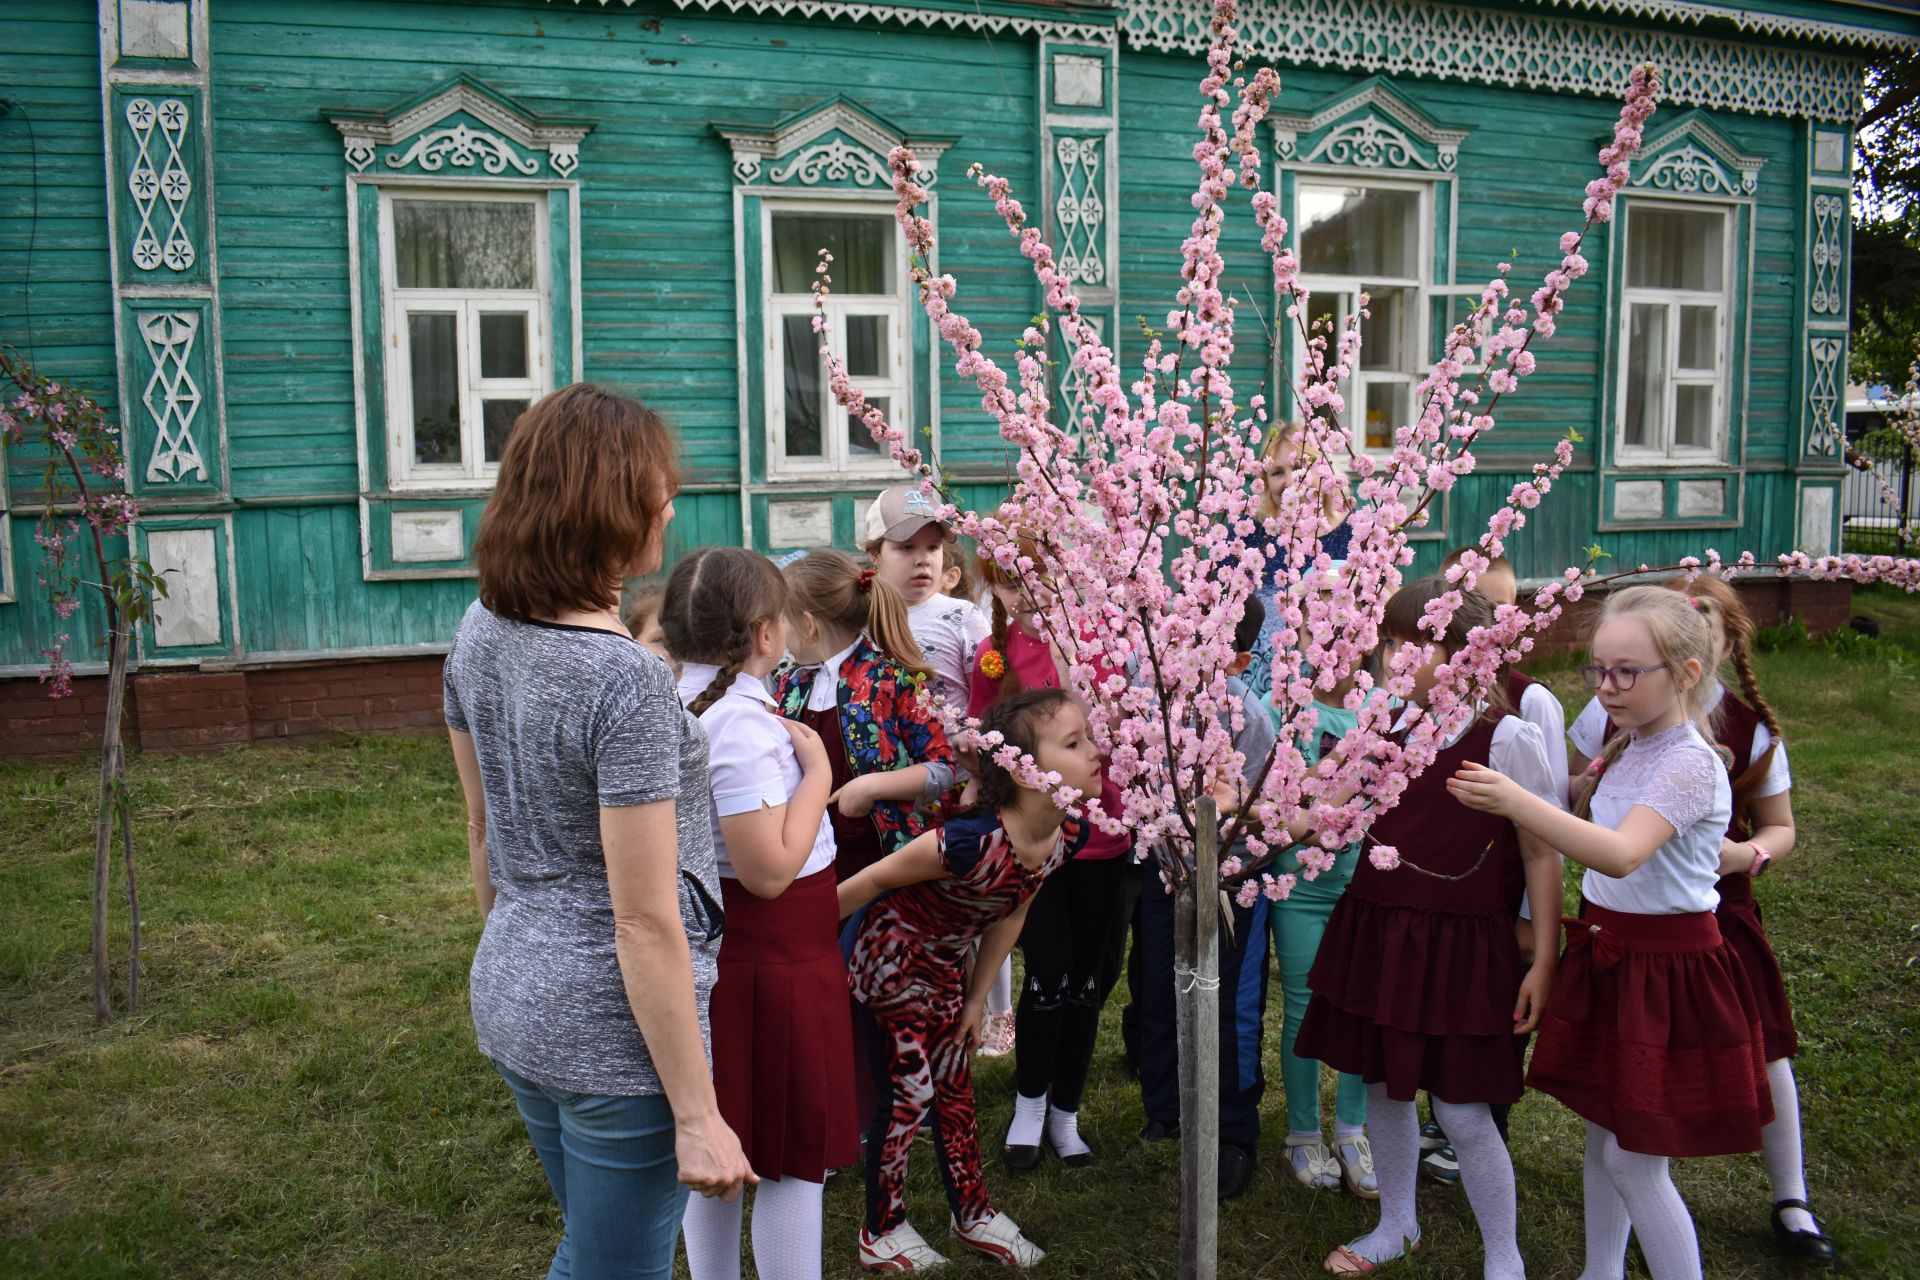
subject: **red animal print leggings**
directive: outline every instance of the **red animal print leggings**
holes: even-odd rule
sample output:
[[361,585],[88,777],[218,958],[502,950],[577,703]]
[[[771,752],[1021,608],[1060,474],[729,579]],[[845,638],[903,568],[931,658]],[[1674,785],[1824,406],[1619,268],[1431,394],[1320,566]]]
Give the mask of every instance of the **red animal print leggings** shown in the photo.
[[876,1011],[859,1005],[876,1089],[875,1109],[869,1126],[866,1171],[868,1231],[876,1237],[894,1231],[906,1220],[905,1184],[910,1148],[930,1107],[933,1115],[935,1153],[953,1217],[963,1229],[988,1221],[994,1213],[983,1183],[969,1049],[959,1041],[960,1001],[936,998],[921,1003]]

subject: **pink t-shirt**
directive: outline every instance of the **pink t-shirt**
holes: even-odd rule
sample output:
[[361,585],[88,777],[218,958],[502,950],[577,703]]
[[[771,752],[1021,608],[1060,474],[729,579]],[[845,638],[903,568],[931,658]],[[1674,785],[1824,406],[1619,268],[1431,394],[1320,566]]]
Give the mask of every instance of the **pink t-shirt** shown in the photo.
[[[1049,645],[1017,629],[1012,629],[1009,634],[1005,659],[1008,669],[1015,674],[1021,689],[1058,688],[1060,682]],[[990,636],[976,648],[968,706],[969,717],[983,717],[1000,695],[1002,680],[988,677],[980,669],[980,659],[993,647]],[[1109,834],[1093,823],[1091,828],[1085,845],[1075,857],[1084,860],[1104,860],[1122,856],[1132,849],[1130,837]],[[1117,817],[1123,813],[1122,789],[1104,774],[1099,806],[1104,812]]]

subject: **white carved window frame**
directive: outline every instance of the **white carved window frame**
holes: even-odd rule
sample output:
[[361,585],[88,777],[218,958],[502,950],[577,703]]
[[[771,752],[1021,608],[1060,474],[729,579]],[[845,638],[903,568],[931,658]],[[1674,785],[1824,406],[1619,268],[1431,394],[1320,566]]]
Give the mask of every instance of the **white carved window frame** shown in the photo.
[[[1419,274],[1405,277],[1341,275],[1310,273],[1304,265],[1298,280],[1318,300],[1333,292],[1345,297],[1339,311],[1342,322],[1353,312],[1360,293],[1381,288],[1408,288],[1414,292],[1405,338],[1410,362],[1408,370],[1370,371],[1367,350],[1363,343],[1357,368],[1346,385],[1346,424],[1351,431],[1355,450],[1384,460],[1391,455],[1392,446],[1368,448],[1366,444],[1366,407],[1372,386],[1404,383],[1409,389],[1409,404],[1417,413],[1414,392],[1430,364],[1432,299],[1452,289],[1433,281],[1435,255],[1437,182],[1400,171],[1321,166],[1293,168],[1293,201],[1288,213],[1290,227],[1296,229],[1296,252],[1300,252],[1297,229],[1301,227],[1299,194],[1304,186],[1338,186],[1415,191],[1419,196],[1416,226],[1415,260]],[[1306,346],[1295,320],[1285,315],[1284,300],[1280,314],[1292,334],[1291,378],[1297,386],[1306,369]],[[1338,340],[1337,333],[1328,338],[1329,359]],[[1394,430],[1406,423],[1391,423]]]
[[[467,490],[494,482],[499,464],[485,461],[482,432],[482,400],[497,398],[537,400],[553,390],[551,251],[548,230],[548,197],[542,188],[502,189],[484,185],[447,185],[382,184],[379,193],[381,331],[386,352],[387,418],[383,433],[387,449],[389,487],[395,491]],[[469,203],[514,203],[531,205],[536,288],[529,290],[457,290],[399,289],[397,282],[393,205],[395,199],[439,199]],[[414,313],[455,313],[461,408],[462,465],[423,467],[414,461],[414,424],[408,317]],[[528,316],[528,377],[523,379],[484,379],[478,374],[480,313],[518,312]]]
[[823,384],[822,451],[818,458],[787,456],[784,363],[781,358],[784,319],[797,316],[813,317],[815,306],[812,293],[774,293],[774,218],[784,213],[821,213],[885,218],[891,228],[893,289],[889,295],[855,295],[831,287],[825,307],[829,343],[842,359],[847,351],[846,320],[849,315],[883,314],[890,317],[888,358],[894,370],[893,377],[854,377],[852,383],[869,396],[887,396],[889,421],[913,435],[913,378],[912,319],[916,296],[904,266],[908,260],[906,240],[894,216],[895,203],[890,194],[815,192],[789,197],[774,190],[762,194],[759,225],[763,329],[759,348],[766,405],[766,467],[769,480],[817,480],[823,477],[893,478],[899,474],[899,464],[887,455],[857,461],[849,454],[849,416]]
[[[1644,191],[1617,201],[1617,254],[1621,284],[1613,335],[1614,369],[1613,458],[1619,468],[1727,466],[1732,438],[1730,382],[1733,341],[1741,283],[1736,252],[1741,205],[1732,200],[1678,199]],[[1719,291],[1635,287],[1629,286],[1633,215],[1640,210],[1715,214],[1720,218],[1722,266]],[[1661,416],[1655,433],[1660,442],[1636,446],[1627,445],[1627,393],[1632,319],[1635,306],[1664,306],[1667,359]],[[1712,375],[1678,368],[1681,307],[1714,306],[1718,314]],[[1672,442],[1677,413],[1677,387],[1708,385],[1713,388],[1713,437],[1707,448],[1677,448]]]

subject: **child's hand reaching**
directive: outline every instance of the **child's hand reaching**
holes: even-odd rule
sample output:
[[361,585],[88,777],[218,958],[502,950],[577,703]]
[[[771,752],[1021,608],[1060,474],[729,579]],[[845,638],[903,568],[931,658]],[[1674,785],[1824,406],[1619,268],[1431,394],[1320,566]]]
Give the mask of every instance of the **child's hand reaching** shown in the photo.
[[1466,762],[1446,783],[1449,793],[1466,807],[1512,819],[1517,801],[1528,793],[1518,784],[1484,764]]
[[865,775],[852,779],[843,787],[827,798],[829,806],[837,806],[841,815],[848,818],[864,817],[871,813],[875,800],[869,787],[865,785],[870,779],[880,775]]
[[969,1055],[976,1053],[982,1042],[984,1019],[984,1002],[968,998],[964,1004],[955,1030],[962,1050]]
[[1554,962],[1550,959],[1544,963],[1537,962],[1530,967],[1520,986],[1514,1012],[1514,1035],[1528,1035],[1536,1029],[1546,1005],[1554,980]]

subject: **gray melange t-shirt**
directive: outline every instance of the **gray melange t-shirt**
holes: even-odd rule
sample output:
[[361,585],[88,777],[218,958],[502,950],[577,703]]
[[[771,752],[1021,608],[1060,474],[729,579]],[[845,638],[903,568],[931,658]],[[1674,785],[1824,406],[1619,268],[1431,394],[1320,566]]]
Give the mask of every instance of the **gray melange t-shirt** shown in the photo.
[[677,861],[681,917],[688,935],[702,1042],[710,1049],[708,1010],[720,941],[708,921],[720,899],[708,810],[708,745],[704,729],[680,704],[668,664],[623,635],[583,628],[503,620],[477,602],[466,612],[445,665],[445,715],[449,726],[472,735],[486,797],[488,868],[497,895],[470,971],[471,1005],[480,1051],[529,1080],[578,1093],[625,1096],[664,1092],[631,1010],[615,953],[614,921],[599,830],[599,809],[675,799],[679,847],[656,852]]

